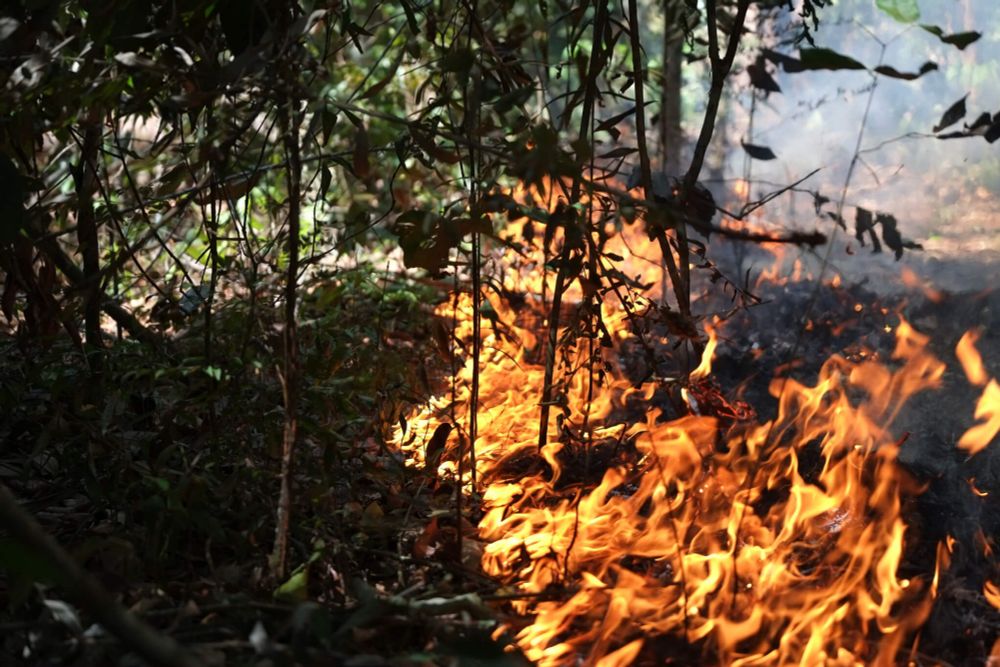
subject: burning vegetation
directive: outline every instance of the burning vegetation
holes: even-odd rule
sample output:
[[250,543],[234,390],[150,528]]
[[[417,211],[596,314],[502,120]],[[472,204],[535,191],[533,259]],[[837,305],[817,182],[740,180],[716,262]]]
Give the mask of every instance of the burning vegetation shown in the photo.
[[[929,339],[900,315],[882,315],[895,342],[886,359],[875,353],[830,357],[806,384],[787,372],[769,381],[774,415],[759,418],[747,404],[728,397],[712,379],[712,355],[730,323],[707,325],[707,342],[665,328],[660,296],[581,279],[563,302],[579,316],[560,331],[552,420],[539,438],[539,400],[545,380],[545,339],[541,334],[553,288],[540,233],[527,222],[494,257],[495,289],[484,296],[478,360],[472,354],[476,326],[472,298],[463,291],[436,309],[462,367],[441,394],[403,420],[393,440],[412,462],[460,484],[466,495],[481,502],[476,539],[483,541],[481,567],[511,592],[509,628],[525,656],[538,665],[623,665],[671,660],[741,665],[843,665],[917,663],[922,659],[920,630],[929,617],[950,562],[955,538],[943,539],[929,568],[920,572],[907,557],[919,539],[906,520],[927,485],[896,460],[909,435],[897,428],[901,410],[914,395],[939,389],[946,367],[929,348]],[[1000,429],[998,390],[976,351],[976,333],[968,332],[955,350],[970,384],[982,390],[973,425],[957,441],[957,447],[972,455],[986,447]],[[614,275],[634,276],[633,285],[654,285],[659,252],[636,225],[611,240],[604,257],[613,257]],[[659,366],[643,369],[643,348],[673,360],[672,374]],[[515,196],[532,205],[553,195],[543,189]],[[986,580],[982,593],[995,607],[1000,600],[996,584]],[[470,436],[470,405],[476,406],[474,441]],[[685,350],[700,352],[700,364],[686,361]]]

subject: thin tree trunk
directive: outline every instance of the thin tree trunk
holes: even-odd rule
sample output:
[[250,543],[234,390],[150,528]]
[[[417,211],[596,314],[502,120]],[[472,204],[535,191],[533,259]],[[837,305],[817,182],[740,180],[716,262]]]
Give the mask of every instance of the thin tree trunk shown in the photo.
[[81,156],[74,175],[77,198],[77,238],[83,261],[83,288],[86,347],[87,359],[97,396],[101,395],[103,368],[100,318],[102,299],[99,235],[94,210],[93,197],[97,190],[97,177],[96,172],[101,136],[100,117],[92,113],[84,122]]
[[679,25],[680,15],[677,6],[677,0],[663,0],[663,9],[665,18],[663,55],[664,63],[664,78],[662,84],[660,104],[660,124],[662,170],[669,177],[677,177],[681,171],[681,159],[684,142],[682,126],[682,90],[683,86],[682,69],[684,37],[683,26]]
[[283,131],[288,164],[287,174],[289,215],[287,248],[288,262],[285,285],[282,388],[285,413],[280,480],[280,491],[277,511],[276,536],[272,558],[273,571],[278,578],[283,578],[286,572],[288,543],[292,502],[292,481],[294,453],[297,440],[298,346],[296,317],[297,283],[299,267],[299,244],[301,201],[301,174],[302,168],[299,139],[299,127],[300,117],[294,97],[290,96],[287,110],[283,111],[284,116]]

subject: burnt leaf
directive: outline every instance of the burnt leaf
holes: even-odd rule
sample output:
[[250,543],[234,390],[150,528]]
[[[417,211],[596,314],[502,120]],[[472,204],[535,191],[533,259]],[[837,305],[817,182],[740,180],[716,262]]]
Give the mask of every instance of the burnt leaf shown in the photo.
[[425,454],[424,459],[425,471],[435,472],[444,452],[452,427],[450,423],[441,423],[436,428],[425,448]]
[[991,116],[988,112],[983,112],[970,124],[965,126],[968,133],[972,135],[981,135],[986,133],[993,124]]
[[809,70],[853,70],[866,69],[863,64],[852,58],[827,48],[801,48],[800,53],[800,60],[804,69]]
[[759,55],[754,63],[747,67],[747,71],[750,78],[751,85],[755,88],[770,93],[780,93],[781,89],[770,73],[767,72],[765,56]]
[[831,201],[829,198],[817,191],[813,192],[814,208],[816,215],[820,215],[823,206]]
[[882,225],[882,239],[889,248],[893,250],[897,261],[902,257],[904,249],[923,249],[921,245],[918,243],[903,239],[898,229],[897,221],[893,215],[885,213],[879,213],[875,222]]
[[746,143],[741,141],[741,144],[743,148],[751,158],[762,160],[773,160],[777,158],[776,154],[769,147]]
[[917,0],[877,0],[876,5],[879,9],[895,20],[902,23],[912,23],[920,18],[920,11]]
[[855,237],[863,247],[866,244],[864,238],[867,233],[872,243],[873,249],[873,253],[881,253],[881,244],[874,230],[875,224],[872,212],[862,207],[856,207],[855,216]]
[[963,119],[966,114],[966,100],[969,94],[967,94],[954,103],[945,111],[938,124],[933,127],[933,132],[937,133]]
[[989,127],[983,135],[987,142],[994,143],[1000,136],[1000,113],[995,114],[992,122]]
[[902,72],[891,66],[885,65],[876,67],[874,71],[879,74],[890,77],[905,80],[914,80],[929,72],[934,71],[938,69],[938,65],[931,61],[926,61],[917,72]]
[[983,35],[975,31],[970,31],[951,34],[945,34],[941,27],[930,25],[920,25],[922,29],[936,36],[944,43],[954,46],[960,50],[964,50],[968,46],[978,40]]
[[792,73],[804,71],[805,69],[801,61],[793,57],[765,48],[762,52],[762,57],[783,68],[785,72]]

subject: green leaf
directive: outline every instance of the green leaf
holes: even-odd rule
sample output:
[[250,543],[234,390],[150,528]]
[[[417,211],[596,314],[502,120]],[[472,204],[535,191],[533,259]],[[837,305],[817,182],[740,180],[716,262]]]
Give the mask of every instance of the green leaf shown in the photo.
[[852,58],[826,48],[801,48],[800,53],[800,60],[804,70],[849,70],[866,69],[863,64]]
[[876,0],[876,6],[885,13],[895,20],[902,23],[911,23],[919,19],[920,15],[920,11],[917,0]]
[[960,33],[946,34],[940,27],[931,25],[923,25],[919,26],[924,30],[938,37],[944,43],[952,45],[960,50],[964,50],[967,46],[978,40],[983,35],[975,31],[969,31]]
[[308,573],[307,568],[302,568],[295,572],[283,583],[276,589],[273,595],[276,600],[288,602],[305,602],[308,598]]

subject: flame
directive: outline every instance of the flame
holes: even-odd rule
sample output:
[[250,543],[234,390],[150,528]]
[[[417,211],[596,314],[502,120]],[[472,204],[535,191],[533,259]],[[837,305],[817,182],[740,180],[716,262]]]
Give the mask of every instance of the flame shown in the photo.
[[[606,329],[574,339],[562,330],[555,402],[543,448],[539,449],[538,399],[544,379],[546,294],[551,295],[551,272],[544,274],[544,255],[536,242],[526,259],[509,250],[495,259],[506,287],[525,295],[521,306],[490,298],[491,323],[483,322],[475,477],[484,513],[478,527],[484,572],[525,594],[510,605],[525,621],[512,628],[523,653],[536,665],[631,665],[653,637],[671,637],[701,647],[707,662],[748,666],[799,664],[892,665],[905,651],[905,642],[925,621],[950,554],[942,542],[933,578],[901,578],[898,573],[908,537],[901,506],[914,485],[896,463],[898,445],[890,429],[903,404],[912,394],[939,386],[945,366],[927,351],[928,339],[902,319],[890,365],[830,357],[811,386],[786,377],[770,383],[779,410],[771,422],[723,424],[714,416],[694,414],[668,420],[657,403],[658,382],[635,386],[624,364],[626,346],[636,339],[636,318],[652,302],[638,293],[573,285],[574,308],[597,307]],[[407,419],[409,430],[394,433],[393,443],[418,465],[438,424],[456,423],[437,473],[454,478],[464,452],[474,359],[466,358],[451,388]],[[660,271],[657,252],[637,231],[623,234],[611,243],[619,272],[650,277]],[[461,293],[437,308],[444,322],[456,321],[454,336],[468,350],[473,330],[472,298]],[[718,338],[709,326],[709,343],[692,378],[708,377]],[[523,189],[514,196],[542,202],[544,193]],[[1000,425],[1000,409],[990,407],[988,426]]]
[[988,375],[983,365],[981,357],[975,345],[979,335],[970,330],[962,336],[956,348],[956,354],[970,383],[979,386],[985,386],[976,407],[974,417],[980,422],[967,430],[959,439],[958,447],[974,455],[986,448],[1000,431],[1000,385]]
[[983,594],[987,601],[996,609],[1000,610],[1000,586],[991,581],[987,581],[984,585]]
[[700,363],[690,374],[691,379],[699,379],[707,377],[711,374],[711,367],[713,357],[718,341],[715,327],[706,326],[706,330],[708,334],[709,338],[702,355]]
[[970,330],[963,335],[956,347],[956,355],[960,361],[964,372],[969,382],[977,386],[984,386],[988,380],[988,376],[983,365],[982,358],[975,346],[979,338],[979,333]]
[[904,285],[912,289],[919,289],[930,302],[937,303],[941,303],[945,297],[943,293],[932,286],[929,282],[922,279],[909,267],[902,267],[900,277]]

